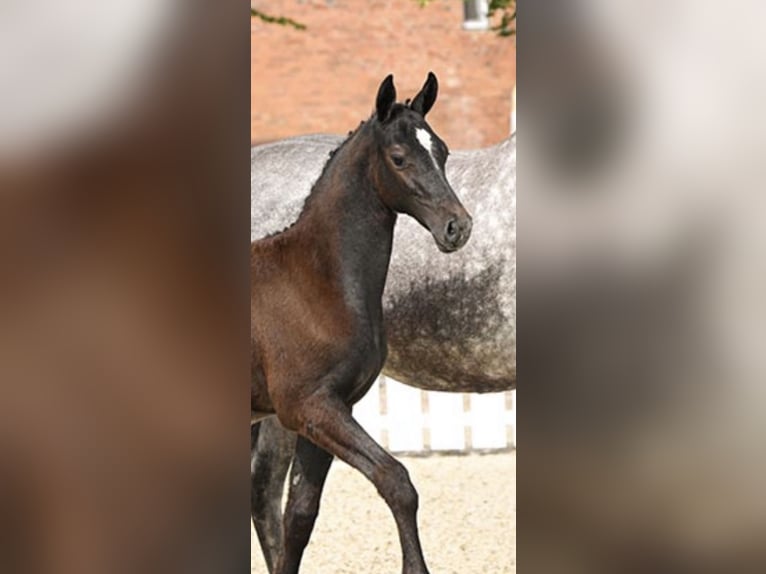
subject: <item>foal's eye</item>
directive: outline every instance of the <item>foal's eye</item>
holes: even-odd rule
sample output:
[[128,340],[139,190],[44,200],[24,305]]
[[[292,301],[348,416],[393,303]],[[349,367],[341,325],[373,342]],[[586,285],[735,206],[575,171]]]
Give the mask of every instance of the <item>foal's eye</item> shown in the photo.
[[405,161],[403,156],[402,155],[394,154],[395,155],[391,155],[391,159],[395,166],[397,167],[401,167],[404,165]]

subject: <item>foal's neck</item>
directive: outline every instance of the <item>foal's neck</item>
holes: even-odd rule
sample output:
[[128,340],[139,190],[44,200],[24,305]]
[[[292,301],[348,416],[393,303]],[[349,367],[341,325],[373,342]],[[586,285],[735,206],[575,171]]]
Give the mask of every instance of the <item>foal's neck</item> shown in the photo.
[[382,321],[382,296],[390,261],[396,213],[382,202],[376,188],[377,184],[375,174],[380,160],[370,126],[362,126],[347,143],[337,150],[314,187],[299,222],[303,220],[313,226],[321,240],[315,243],[318,255],[330,253],[338,257],[337,278],[346,302],[356,314],[374,323]]

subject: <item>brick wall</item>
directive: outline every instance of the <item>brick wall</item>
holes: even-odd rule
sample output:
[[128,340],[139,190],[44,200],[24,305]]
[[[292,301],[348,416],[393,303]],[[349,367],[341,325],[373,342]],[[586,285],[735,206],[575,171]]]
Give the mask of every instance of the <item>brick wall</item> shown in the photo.
[[414,0],[255,0],[252,5],[269,14],[287,16],[306,24],[309,29],[300,31],[251,19],[251,139],[254,144],[299,134],[323,132],[346,133],[372,112],[377,88],[387,73],[394,73],[400,100],[415,96],[430,69],[440,80],[440,96],[428,119],[431,124],[452,149],[480,147],[501,141],[509,132],[511,91],[515,83],[515,38],[501,38],[491,32],[462,30],[463,4],[461,0],[437,0],[422,10]]

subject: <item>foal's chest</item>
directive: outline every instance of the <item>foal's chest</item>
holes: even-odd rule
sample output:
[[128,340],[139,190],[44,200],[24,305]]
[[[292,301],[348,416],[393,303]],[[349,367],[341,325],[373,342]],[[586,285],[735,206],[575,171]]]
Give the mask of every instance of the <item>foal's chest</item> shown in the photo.
[[387,351],[385,336],[382,330],[374,330],[356,342],[357,346],[354,350],[353,356],[357,358],[354,373],[350,378],[350,382],[345,392],[349,405],[357,402],[365,395],[380,373],[385,362]]

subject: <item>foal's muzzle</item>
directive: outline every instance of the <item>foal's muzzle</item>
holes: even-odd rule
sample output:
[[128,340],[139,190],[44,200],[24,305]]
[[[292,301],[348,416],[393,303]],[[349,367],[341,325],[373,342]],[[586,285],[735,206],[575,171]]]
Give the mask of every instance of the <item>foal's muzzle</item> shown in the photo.
[[467,213],[463,216],[450,218],[445,225],[443,232],[442,240],[437,242],[438,247],[445,253],[456,251],[462,247],[468,240],[471,234],[472,226],[472,218]]

